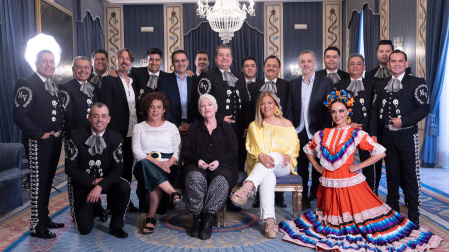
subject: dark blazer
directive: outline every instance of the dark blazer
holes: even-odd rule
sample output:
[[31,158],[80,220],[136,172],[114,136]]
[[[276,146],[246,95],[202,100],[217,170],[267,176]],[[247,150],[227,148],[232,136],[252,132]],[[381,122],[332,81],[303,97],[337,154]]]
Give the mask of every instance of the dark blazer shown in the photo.
[[[340,77],[342,82],[342,80],[345,80],[350,79],[350,77],[349,73],[346,72],[339,69],[338,68],[337,73]],[[327,72],[326,69],[322,69],[322,70],[315,72],[318,74],[323,76],[327,76]]]
[[73,131],[67,145],[67,155],[65,161],[65,171],[67,175],[69,175],[74,186],[80,186],[83,188],[91,188],[95,178],[104,178],[99,184],[104,191],[108,191],[112,184],[119,179],[123,172],[122,151],[122,136],[108,129],[107,128],[102,138],[105,140],[106,146],[101,155],[96,155],[92,156],[88,151],[88,146],[84,144],[87,139],[92,133],[90,126],[89,127],[78,129]]
[[64,127],[65,132],[69,135],[72,130],[86,127],[90,126],[90,122],[88,120],[88,116],[91,107],[94,103],[98,101],[97,91],[96,87],[93,91],[94,95],[91,99],[87,95],[80,91],[80,83],[75,79],[71,80],[58,86],[63,105],[65,111],[64,118],[65,122]]
[[389,118],[396,118],[400,117],[402,123],[402,127],[407,127],[414,126],[428,115],[430,109],[429,100],[429,93],[428,88],[424,79],[405,74],[401,82],[404,88],[396,92],[387,93],[385,89],[391,77],[379,82],[375,86],[375,96],[371,111],[369,134],[376,137],[379,129],[389,123]]
[[[375,82],[371,80],[363,79],[362,80],[364,87],[364,91],[360,91],[356,97],[354,97],[354,104],[352,110],[353,113],[351,117],[351,121],[362,125],[362,130],[368,132],[369,121],[371,113],[371,108],[374,92]],[[341,81],[335,85],[335,89],[339,91],[343,89],[347,91],[348,86],[350,85],[351,79],[347,80]],[[355,95],[350,91],[348,91],[351,95]]]
[[14,91],[13,120],[22,131],[23,134],[35,140],[41,139],[44,134],[52,131],[57,132],[63,129],[63,110],[62,103],[59,97],[53,96],[45,90],[45,84],[35,72],[29,77],[25,79],[20,79],[16,84]]
[[[330,115],[327,109],[323,103],[326,99],[328,94],[330,94],[333,90],[333,84],[331,79],[315,73],[315,78],[310,99],[308,115],[309,115],[309,131],[313,134],[320,130],[331,126]],[[290,90],[287,101],[286,118],[292,121],[295,128],[296,128],[300,125],[301,117],[301,102],[302,84],[303,76],[290,81]]]
[[[128,105],[127,98],[123,84],[119,76],[115,77],[107,76],[102,79],[102,87],[99,92],[99,101],[104,103],[108,106],[111,119],[108,128],[120,134],[124,137],[126,137],[128,131],[129,121],[129,109]],[[137,101],[138,95],[135,82],[133,80],[132,87],[135,93],[136,101],[137,105]]]
[[[283,115],[285,115],[286,111],[288,95],[289,94],[290,84],[289,82],[283,79],[279,78],[278,77],[276,83],[277,91],[276,95],[278,96],[281,107],[281,112],[282,110]],[[257,106],[257,101],[258,97],[261,92],[260,91],[261,87],[265,84],[264,78],[248,85],[249,92],[251,97],[251,105],[252,103],[251,109],[252,107],[251,114],[252,120],[250,121],[254,121],[255,117],[255,110]]]
[[[380,81],[383,80],[376,77],[373,76],[377,73],[377,72],[380,67],[380,66],[377,67],[369,71],[365,72],[365,79],[367,79],[376,81]],[[411,75],[412,73],[411,74],[411,69],[409,66],[405,71],[406,75]]]
[[[182,118],[181,99],[177,81],[176,73],[170,73],[159,79],[158,91],[166,95],[167,98],[170,103],[170,109],[167,120],[173,123],[178,127],[181,125]],[[196,90],[196,85],[193,80],[193,78],[186,75],[187,81],[187,117],[188,123],[192,123],[197,119],[198,113],[198,96]]]

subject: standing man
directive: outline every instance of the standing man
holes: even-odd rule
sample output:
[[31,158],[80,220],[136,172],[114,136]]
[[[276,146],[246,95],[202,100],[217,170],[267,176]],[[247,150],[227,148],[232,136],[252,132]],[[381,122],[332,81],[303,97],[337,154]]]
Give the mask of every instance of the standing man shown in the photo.
[[[116,52],[117,77],[109,76],[104,77],[102,81],[103,85],[99,93],[99,100],[108,106],[111,119],[108,128],[122,135],[123,139],[123,172],[122,177],[130,183],[132,182],[132,170],[134,161],[131,142],[134,124],[137,124],[137,114],[136,110],[137,96],[137,92],[136,85],[128,73],[134,60],[134,55],[129,49],[125,48]],[[108,211],[113,209],[114,198],[108,195]],[[138,210],[131,201],[128,207],[128,212],[138,212]]]
[[408,66],[407,55],[403,52],[399,50],[395,50],[389,55],[388,67],[393,75],[375,86],[375,96],[372,110],[370,130],[370,135],[376,136],[378,129],[382,131],[383,140],[382,144],[387,150],[385,159],[387,176],[387,189],[388,187],[387,203],[393,210],[400,211],[399,204],[399,186],[403,187],[405,197],[405,201],[408,208],[408,218],[413,222],[419,225],[419,218],[420,214],[419,209],[421,202],[420,196],[421,192],[421,187],[419,169],[419,141],[417,123],[427,116],[429,112],[429,97],[428,88],[424,79],[405,74]]
[[63,126],[63,110],[62,105],[58,96],[58,88],[51,78],[55,70],[55,59],[53,53],[48,50],[43,50],[37,53],[35,65],[36,65],[36,72],[26,79],[22,79],[17,82],[14,91],[15,95],[13,111],[13,117],[14,121],[22,131],[23,135],[23,142],[26,148],[26,154],[29,162],[30,176],[30,203],[31,207],[30,236],[41,238],[55,238],[57,235],[49,231],[48,228],[62,228],[65,224],[53,222],[50,218],[48,207],[49,199],[54,176],[61,153],[62,138],[61,134]]
[[[350,125],[355,128],[361,129],[366,132],[368,132],[371,108],[374,92],[375,82],[364,78],[362,78],[365,68],[364,57],[360,54],[354,53],[349,56],[347,68],[351,78],[348,80],[341,81],[335,85],[335,90],[344,90],[350,93],[354,98],[354,103],[352,111],[351,121]],[[368,184],[374,193],[377,195],[378,191],[379,183],[381,176],[381,166],[369,165],[362,170]],[[369,151],[366,151],[358,148],[361,162],[367,160],[371,155]]]
[[[207,71],[202,74],[197,88],[199,95],[207,93],[212,95],[216,98],[218,106],[218,113],[224,116],[224,120],[231,125],[238,138],[239,144],[239,160],[240,170],[244,171],[244,163],[246,158],[245,137],[245,130],[249,126],[250,112],[250,102],[243,74],[232,71],[230,69],[233,60],[230,45],[222,44],[217,47],[214,58],[216,67]],[[241,211],[241,207],[235,206],[228,197],[227,206],[229,210]]]
[[336,47],[329,47],[325,49],[324,54],[323,60],[325,64],[325,69],[316,72],[318,74],[329,77],[333,82],[335,84],[342,80],[346,80],[350,78],[349,74],[346,72],[339,69],[340,59],[340,50]]
[[68,143],[66,162],[66,174],[71,177],[73,189],[73,200],[75,221],[77,228],[81,235],[88,234],[92,230],[98,206],[101,202],[99,197],[101,193],[112,194],[115,199],[113,212],[110,224],[109,233],[119,238],[125,238],[129,235],[123,230],[125,213],[127,208],[130,196],[130,187],[129,182],[120,177],[123,171],[122,152],[122,137],[121,135],[106,128],[110,120],[109,112],[107,106],[102,103],[94,103],[88,117],[90,126],[72,131],[71,138]]
[[87,81],[93,84],[94,84],[98,90],[101,86],[101,80],[103,77],[108,75],[108,70],[109,66],[108,55],[107,51],[103,49],[97,49],[92,52],[91,59],[91,63],[93,67],[93,70],[89,77]]
[[165,94],[170,103],[170,110],[168,114],[168,120],[177,126],[181,135],[185,135],[191,123],[195,121],[198,113],[198,97],[196,91],[196,86],[192,77],[187,77],[187,70],[189,63],[185,51],[182,50],[178,50],[172,53],[172,64],[176,72],[167,75],[160,79],[160,84],[158,88],[158,91]]
[[394,48],[393,44],[391,40],[382,40],[378,42],[377,51],[377,58],[379,62],[380,66],[377,67],[365,73],[365,78],[377,81],[380,81],[390,77],[391,73],[388,67],[389,55],[393,52]]
[[210,62],[208,58],[208,53],[206,50],[200,49],[202,50],[198,50],[196,54],[196,58],[194,62],[196,69],[195,76],[194,74],[193,79],[196,84],[199,82],[201,73],[205,72],[207,71],[210,64]]
[[320,175],[316,170],[312,168],[312,183],[309,197],[307,197],[309,188],[308,186],[309,172],[308,170],[309,162],[302,148],[313,138],[313,136],[316,132],[325,128],[325,123],[330,120],[330,116],[326,108],[323,103],[326,99],[333,89],[333,84],[331,79],[321,75],[315,74],[316,61],[316,57],[315,53],[309,50],[305,50],[299,54],[299,64],[303,74],[300,78],[295,79],[290,82],[290,90],[287,101],[286,118],[290,119],[296,129],[300,143],[300,149],[298,159],[298,172],[302,179],[303,183],[303,196],[302,209],[310,208],[310,200],[315,199],[319,184],[319,179]]
[[[256,75],[257,71],[256,60],[254,57],[247,57],[242,60],[242,71],[245,77],[245,80],[246,86],[248,90],[249,99],[251,100],[251,95],[249,91],[249,88],[250,84],[256,82]],[[258,99],[256,98],[255,98],[256,100]],[[251,115],[254,116],[254,115],[255,114]]]

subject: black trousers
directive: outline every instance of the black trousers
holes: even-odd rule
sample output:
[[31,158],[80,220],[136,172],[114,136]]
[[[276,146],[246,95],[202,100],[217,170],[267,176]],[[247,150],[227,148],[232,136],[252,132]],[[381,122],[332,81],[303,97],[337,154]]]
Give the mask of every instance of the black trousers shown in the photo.
[[[307,197],[309,189],[308,183],[309,177],[309,173],[308,168],[310,163],[306,155],[303,150],[303,148],[310,140],[308,136],[305,127],[299,134],[298,132],[298,137],[300,142],[300,146],[299,155],[297,159],[298,162],[297,167],[297,173],[301,176],[303,183],[303,198]],[[312,182],[310,192],[312,195],[316,195],[319,185],[319,179],[321,175],[316,169],[312,167]]]
[[24,144],[26,147],[26,152],[29,163],[30,177],[30,202],[31,210],[30,233],[34,233],[42,231],[46,229],[46,225],[50,222],[48,206],[51,189],[61,152],[62,142],[62,137],[58,137],[50,136],[49,138],[45,139],[34,140],[30,138],[24,138]]
[[[366,178],[366,181],[369,186],[373,192],[377,195],[378,195],[378,190],[379,184],[381,177],[382,163],[382,159],[380,162],[376,162],[375,164],[368,166],[362,169],[363,174]],[[371,157],[371,155],[369,151],[358,149],[361,162],[365,161],[366,160]]]
[[418,144],[419,140],[416,126],[412,128],[398,131],[391,131],[385,128],[383,131],[383,145],[386,149],[386,155],[385,159],[386,167],[388,192],[387,199],[387,204],[394,210],[399,211],[399,187],[402,186],[405,197],[405,201],[408,206],[408,218],[414,220],[418,219],[420,214],[419,209],[421,202],[420,198],[421,194],[421,188],[419,166],[419,149]]
[[[123,139],[123,149],[122,147],[123,155],[123,169],[122,178],[126,179],[131,185],[132,181],[132,172],[134,161],[134,159],[132,151],[132,137],[126,137],[124,138]],[[107,198],[108,208],[112,207],[114,203],[116,196],[112,193],[108,193]]]
[[[74,217],[78,231],[83,235],[91,232],[94,224],[94,219],[98,214],[99,204],[101,208],[101,201],[94,203],[86,203],[87,196],[94,186],[86,188],[72,181],[73,189],[73,195]],[[115,196],[113,208],[113,212],[109,226],[112,228],[122,228],[124,225],[124,219],[126,210],[128,206],[131,191],[129,182],[122,178],[118,178],[108,191],[102,191],[102,193],[111,194]]]

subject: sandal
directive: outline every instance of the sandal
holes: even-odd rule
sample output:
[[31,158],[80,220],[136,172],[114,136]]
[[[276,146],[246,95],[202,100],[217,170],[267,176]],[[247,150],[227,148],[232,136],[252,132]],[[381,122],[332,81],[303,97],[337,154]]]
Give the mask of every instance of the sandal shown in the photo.
[[[142,225],[142,233],[145,235],[154,233],[154,232],[156,221],[157,223],[156,218],[146,218],[145,224]],[[154,225],[153,227],[149,227],[145,225],[147,224],[152,224]],[[145,231],[146,228],[149,231]]]
[[170,201],[172,202],[173,208],[175,208],[177,203],[182,200],[182,196],[181,194],[177,192],[173,192],[170,196]]
[[[237,204],[242,205],[246,203],[249,197],[253,192],[249,190],[243,186],[235,192],[231,198],[231,202],[232,201]],[[248,193],[246,196],[242,196],[247,192]]]
[[266,237],[272,239],[276,238],[277,236],[277,231],[276,233],[277,228],[276,226],[273,218],[268,218],[264,220],[265,236]]

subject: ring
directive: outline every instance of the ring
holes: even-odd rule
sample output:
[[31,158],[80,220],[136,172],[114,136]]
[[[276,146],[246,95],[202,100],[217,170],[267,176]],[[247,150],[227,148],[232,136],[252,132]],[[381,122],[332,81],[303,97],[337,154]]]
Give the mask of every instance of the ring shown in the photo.
[[266,167],[270,167],[269,166],[268,162],[267,164],[265,164]]

